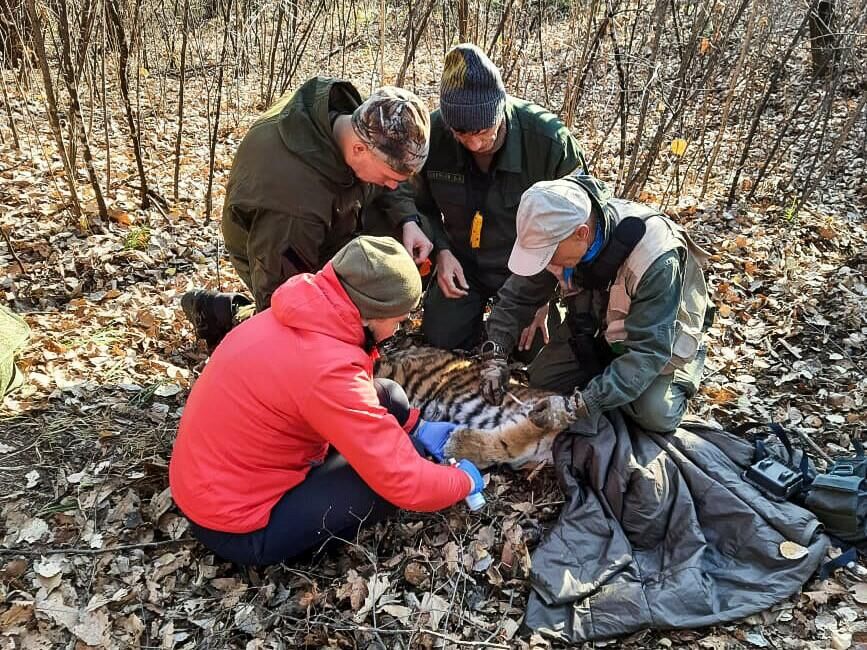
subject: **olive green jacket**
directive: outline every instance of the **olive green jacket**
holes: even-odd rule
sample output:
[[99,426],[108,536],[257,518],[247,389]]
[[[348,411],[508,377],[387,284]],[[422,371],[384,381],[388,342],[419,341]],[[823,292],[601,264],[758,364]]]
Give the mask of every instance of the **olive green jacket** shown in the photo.
[[[659,375],[670,373],[692,360],[698,352],[707,323],[709,299],[702,269],[708,255],[694,243],[683,230],[660,213],[639,203],[608,198],[604,184],[588,176],[575,176],[576,180],[587,191],[596,207],[597,214],[603,214],[603,236],[607,245],[618,222],[629,216],[641,217],[649,225],[646,234],[622,264],[609,290],[596,290],[584,301],[612,348],[620,353],[602,374],[593,378],[581,393],[591,414],[612,410],[636,400]],[[512,275],[498,293],[498,300],[486,324],[488,337],[507,350],[512,349],[522,329],[529,324],[536,310],[551,299],[559,283],[548,270],[531,277]]]
[[258,310],[268,308],[273,290],[296,273],[317,271],[346,243],[363,229],[364,210],[375,205],[393,226],[417,213],[409,192],[391,191],[358,180],[345,161],[332,135],[332,116],[351,112],[362,102],[359,93],[348,81],[315,76],[293,93],[287,93],[256,121],[239,145],[230,173],[222,217],[222,229],[228,254],[240,277],[253,293]]
[[[431,115],[431,140],[429,157],[415,184],[417,206],[437,251],[449,249],[472,275],[483,279],[490,291],[495,292],[509,275],[507,263],[516,235],[515,215],[523,192],[538,181],[558,179],[578,168],[586,170],[586,164],[581,147],[558,118],[535,104],[509,96],[505,106],[507,133],[505,142],[494,158],[487,179],[480,178],[470,153],[455,139],[437,110]],[[484,216],[478,249],[470,244],[472,223],[476,210]]]

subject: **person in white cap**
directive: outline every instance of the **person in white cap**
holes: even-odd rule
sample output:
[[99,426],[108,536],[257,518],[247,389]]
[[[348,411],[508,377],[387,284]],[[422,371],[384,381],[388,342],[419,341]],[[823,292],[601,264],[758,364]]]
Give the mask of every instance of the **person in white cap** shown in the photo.
[[507,265],[513,274],[498,292],[498,300],[487,322],[488,339],[482,346],[481,392],[492,404],[502,401],[509,379],[507,352],[539,306],[549,301],[558,289],[567,311],[566,321],[551,335],[551,341],[528,366],[530,385],[565,394],[540,401],[529,415],[537,425],[568,427],[572,422],[618,408],[644,429],[659,432],[673,431],[681,421],[689,399],[698,389],[706,350],[701,338],[714,317],[702,270],[708,254],[695,244],[681,227],[657,211],[638,203],[610,198],[603,183],[587,175],[572,175],[558,180],[538,182],[523,194],[517,213],[517,237]]

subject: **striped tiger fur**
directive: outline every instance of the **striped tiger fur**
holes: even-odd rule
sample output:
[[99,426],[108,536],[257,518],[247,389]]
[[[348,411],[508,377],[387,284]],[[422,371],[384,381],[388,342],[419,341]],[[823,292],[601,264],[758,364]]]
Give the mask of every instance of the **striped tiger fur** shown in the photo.
[[377,363],[375,376],[392,379],[403,387],[412,406],[420,409],[422,418],[433,421],[450,421],[460,425],[453,433],[445,449],[446,457],[465,458],[482,468],[501,463],[519,467],[530,461],[550,460],[553,441],[558,431],[541,429],[528,420],[527,413],[537,400],[553,393],[520,385],[513,378],[503,404],[494,406],[485,402],[478,390],[480,358],[430,347],[412,346],[407,340],[385,347]]

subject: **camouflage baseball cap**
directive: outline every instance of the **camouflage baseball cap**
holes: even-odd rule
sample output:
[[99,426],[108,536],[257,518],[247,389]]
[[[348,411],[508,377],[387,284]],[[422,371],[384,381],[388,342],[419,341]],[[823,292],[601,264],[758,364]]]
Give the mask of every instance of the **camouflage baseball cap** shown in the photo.
[[353,129],[358,138],[389,165],[396,172],[409,175],[418,172],[424,164],[428,154],[430,130],[430,117],[427,109],[420,99],[410,91],[392,86],[386,86],[375,90],[366,101],[356,108],[352,116]]

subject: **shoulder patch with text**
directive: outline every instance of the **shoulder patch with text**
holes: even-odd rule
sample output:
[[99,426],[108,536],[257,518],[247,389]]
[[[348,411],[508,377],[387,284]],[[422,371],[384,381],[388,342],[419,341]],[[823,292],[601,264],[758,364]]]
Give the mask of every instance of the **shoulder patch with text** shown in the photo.
[[444,171],[431,170],[425,173],[429,181],[438,181],[443,182],[463,184],[465,180],[464,174]]

